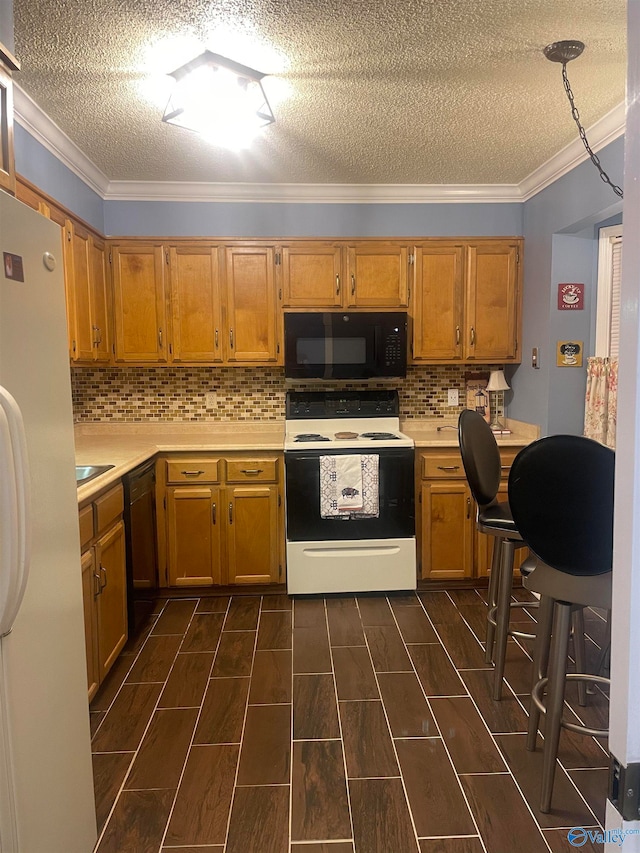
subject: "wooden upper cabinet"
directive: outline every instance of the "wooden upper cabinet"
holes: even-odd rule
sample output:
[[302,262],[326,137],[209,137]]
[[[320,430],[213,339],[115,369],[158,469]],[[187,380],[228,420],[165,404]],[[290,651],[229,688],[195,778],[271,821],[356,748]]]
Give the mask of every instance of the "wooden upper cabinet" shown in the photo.
[[342,276],[342,250],[339,246],[316,243],[282,246],[280,253],[278,271],[280,275],[280,288],[282,305],[287,308],[330,308],[341,307],[343,287]]
[[161,246],[136,244],[130,245],[113,246],[111,259],[114,295],[114,316],[116,337],[115,362],[166,362],[169,339],[165,298],[165,257]]
[[89,275],[89,234],[87,230],[67,219],[65,226],[65,280],[67,292],[67,311],[70,337],[71,360],[76,361],[91,361],[93,357],[93,341],[91,311],[91,297]]
[[465,358],[481,362],[514,361],[519,359],[519,277],[520,273],[519,254],[519,244],[515,242],[498,241],[467,245],[466,297],[466,331],[464,345]]
[[237,246],[226,248],[226,279],[225,283],[226,309],[225,352],[227,361],[237,363],[276,362],[278,355],[276,328],[276,307],[274,274],[275,252],[272,246]]
[[182,245],[170,247],[170,284],[172,315],[172,361],[177,362],[222,362],[222,327],[221,323],[219,250],[217,246]]
[[111,358],[110,335],[110,294],[107,281],[105,244],[102,239],[89,235],[88,258],[91,310],[91,321],[93,344],[93,361],[98,362],[109,362]]
[[408,303],[408,247],[376,240],[370,243],[354,244],[347,248],[346,278],[343,303],[345,307],[379,308],[406,307]]
[[462,339],[464,287],[463,274],[464,249],[462,245],[434,246],[419,246],[414,249],[413,327],[413,359],[417,361],[456,360],[462,358]]
[[13,55],[0,43],[0,187],[14,195],[16,188],[14,150],[13,109],[13,87],[11,74],[20,67]]

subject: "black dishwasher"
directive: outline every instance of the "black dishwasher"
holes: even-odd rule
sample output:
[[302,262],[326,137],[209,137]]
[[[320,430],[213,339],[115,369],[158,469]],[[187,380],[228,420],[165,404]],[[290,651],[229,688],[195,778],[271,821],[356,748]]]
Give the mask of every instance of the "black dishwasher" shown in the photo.
[[139,628],[154,608],[158,585],[156,535],[155,489],[155,464],[150,460],[127,474],[124,478],[125,512],[126,561],[127,571],[127,601],[129,636],[135,636]]

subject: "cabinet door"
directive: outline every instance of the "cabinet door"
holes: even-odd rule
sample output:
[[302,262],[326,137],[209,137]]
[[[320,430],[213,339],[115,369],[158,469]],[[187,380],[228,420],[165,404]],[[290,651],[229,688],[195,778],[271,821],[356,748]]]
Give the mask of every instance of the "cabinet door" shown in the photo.
[[415,279],[412,293],[413,335],[412,355],[414,360],[445,361],[459,360],[462,356],[463,290],[463,257],[464,249],[462,245],[416,247],[414,251],[414,271]]
[[422,578],[432,580],[472,577],[473,571],[473,539],[475,524],[471,497],[465,481],[455,481],[443,480],[422,483]]
[[278,492],[278,486],[240,486],[226,489],[227,540],[228,546],[228,583],[270,583],[277,582],[279,577]]
[[483,362],[501,362],[518,359],[519,287],[519,247],[516,243],[496,242],[497,243],[470,244],[467,249],[467,260],[465,358]]
[[350,307],[406,307],[408,303],[407,281],[408,277],[408,247],[376,242],[350,246],[347,251],[347,279],[345,283],[346,291],[344,304]]
[[83,553],[81,559],[84,619],[88,691],[88,698],[90,702],[99,687],[99,670],[97,640],[96,609],[95,599],[100,589],[100,578],[95,569],[94,552],[90,549]]
[[126,578],[124,524],[120,520],[98,540],[95,546],[96,571],[100,579],[101,591],[97,598],[98,650],[100,681],[102,682],[127,640]]
[[218,246],[179,246],[170,248],[170,283],[172,314],[172,361],[177,362],[222,362]]
[[149,245],[115,246],[112,250],[112,264],[114,291],[115,352],[116,362],[166,362],[168,333],[166,318],[164,267],[165,263],[162,247]]
[[65,274],[68,297],[68,318],[71,341],[71,357],[73,361],[93,361],[93,341],[91,315],[91,289],[89,277],[89,233],[79,225],[67,220],[65,224]]
[[275,283],[274,278],[274,247],[238,247],[226,248],[226,296],[227,318],[226,347],[227,361],[234,363],[274,362],[277,360]]
[[93,344],[93,359],[97,362],[109,362],[111,358],[110,339],[110,299],[107,281],[106,270],[105,243],[100,239],[90,235],[89,240],[89,273],[90,289],[91,321]]
[[219,489],[203,486],[168,488],[166,493],[167,503],[167,540],[169,586],[208,586],[221,583],[221,525],[225,523],[219,507]]
[[282,307],[307,308],[327,308],[342,307],[342,250],[339,246],[315,244],[308,245],[283,246],[281,250],[281,262],[279,266],[281,275]]

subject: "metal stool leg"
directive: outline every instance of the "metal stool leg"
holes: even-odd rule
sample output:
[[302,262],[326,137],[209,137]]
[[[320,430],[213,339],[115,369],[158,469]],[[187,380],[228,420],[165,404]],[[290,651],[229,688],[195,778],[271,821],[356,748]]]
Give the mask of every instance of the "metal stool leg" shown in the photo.
[[[586,661],[584,608],[578,608],[573,610],[572,619],[572,630],[576,671],[577,673],[587,673]],[[578,686],[578,702],[580,706],[585,707],[587,703],[586,698],[586,689],[587,685],[585,681],[581,680],[577,682]]]
[[[548,667],[549,651],[553,618],[554,600],[547,596],[542,596],[538,610],[538,623],[536,631],[536,640],[534,648],[532,687],[542,678],[546,676]],[[527,742],[527,750],[535,751],[540,717],[540,712],[535,703],[531,700],[529,714]]]
[[495,659],[493,694],[493,699],[499,702],[501,698],[510,616],[510,604],[513,580],[514,544],[512,540],[502,540],[496,616]]
[[499,537],[495,537],[493,545],[493,552],[491,570],[488,589],[488,605],[486,634],[485,657],[485,662],[490,664],[493,660],[493,652],[495,633],[495,626],[493,621],[495,618],[495,612],[492,614],[497,604],[497,594],[499,581],[501,556],[503,539]]
[[566,678],[568,647],[571,622],[571,605],[564,602],[556,602],[554,617],[550,655],[550,672],[547,697],[543,759],[542,783],[540,805],[540,809],[544,814],[550,811],[563,710]]

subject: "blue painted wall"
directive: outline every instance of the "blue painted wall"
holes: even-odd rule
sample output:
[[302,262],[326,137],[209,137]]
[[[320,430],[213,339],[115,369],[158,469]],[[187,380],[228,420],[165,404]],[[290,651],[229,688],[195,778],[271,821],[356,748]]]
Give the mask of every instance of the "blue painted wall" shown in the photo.
[[[592,163],[585,161],[524,204],[523,230],[525,241],[523,308],[523,363],[511,372],[512,391],[508,413],[512,418],[539,423],[544,434],[560,432],[578,433],[582,431],[583,405],[585,382],[584,369],[556,367],[556,341],[579,333],[591,344],[591,300],[595,299],[594,228],[596,224],[620,213],[622,204],[609,187],[603,183]],[[557,309],[557,283],[563,281],[585,281],[589,302],[581,320],[570,319]],[[624,139],[618,138],[599,153],[602,165],[615,183],[622,185]],[[539,347],[541,368],[534,370],[531,364],[531,347]]]
[[104,234],[104,200],[25,130],[21,125],[16,122],[14,138],[16,169],[18,173],[100,232]]
[[150,236],[239,237],[334,237],[349,236],[370,237],[467,235],[472,236],[519,236],[522,232],[522,204],[322,204],[105,201],[105,229],[109,236],[146,235]]

